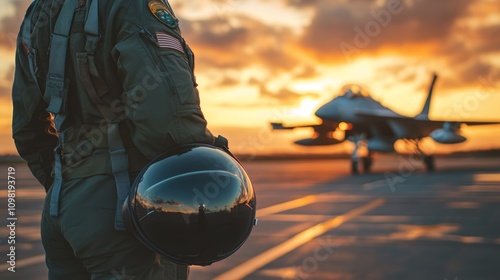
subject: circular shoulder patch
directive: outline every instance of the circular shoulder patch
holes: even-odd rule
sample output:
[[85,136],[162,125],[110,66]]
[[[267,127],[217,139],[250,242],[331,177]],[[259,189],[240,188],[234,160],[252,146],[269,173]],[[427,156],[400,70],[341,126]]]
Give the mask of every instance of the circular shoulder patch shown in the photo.
[[161,22],[171,28],[177,28],[178,26],[178,20],[169,9],[162,1],[158,0],[153,0],[148,3],[148,6],[152,14]]

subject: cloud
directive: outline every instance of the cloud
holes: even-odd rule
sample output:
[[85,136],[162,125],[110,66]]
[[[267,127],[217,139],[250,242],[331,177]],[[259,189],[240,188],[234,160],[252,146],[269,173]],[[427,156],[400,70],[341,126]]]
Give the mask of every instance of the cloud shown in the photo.
[[8,81],[13,81],[14,77],[15,69],[16,68],[12,65],[9,70],[9,71],[5,73],[5,77],[4,78]]
[[9,99],[10,101],[11,95],[11,88],[8,86],[1,84],[0,85],[0,100],[4,100]]
[[488,87],[491,81],[496,81],[500,80],[500,69],[489,64],[478,60],[466,60],[466,61],[456,64],[454,70],[454,76],[447,79],[443,81],[443,86],[449,88],[459,88],[465,85],[473,85],[477,87],[482,85],[484,81],[488,81]]
[[29,0],[10,0],[9,2],[14,8],[14,14],[4,17],[0,19],[0,48],[13,49],[15,48],[17,35],[19,31],[20,26],[26,12],[27,7],[30,5],[31,1]]
[[294,56],[290,43],[294,37],[291,30],[284,28],[275,28],[257,20],[238,14],[234,14],[229,21],[216,17],[195,21],[189,21],[184,19],[182,23],[183,34],[186,39],[195,52],[200,67],[227,68],[241,69],[251,66],[261,66],[265,68],[276,70],[286,70],[298,64],[298,60]]
[[401,62],[399,63],[395,63],[391,65],[385,66],[378,68],[374,75],[374,79],[383,79],[387,77],[391,77],[399,82],[413,82],[416,78],[416,74],[414,69],[408,67],[406,63]]
[[473,40],[478,43],[474,51],[481,53],[498,52],[500,48],[500,24],[496,24],[498,25],[493,25],[479,28],[473,31],[473,36],[474,34]]
[[227,75],[225,75],[217,84],[218,87],[230,87],[235,86],[239,84],[239,80],[233,77],[231,77]]
[[[360,56],[372,56],[390,54],[417,57],[422,61],[444,61],[447,67],[456,70],[456,80],[450,86],[460,86],[471,82],[478,75],[491,75],[497,68],[479,57],[484,54],[496,52],[500,47],[500,24],[472,25],[469,21],[492,17],[500,12],[500,8],[491,1],[475,0],[457,0],[451,5],[445,1],[423,0],[389,0],[377,1],[369,0],[347,1],[312,0],[282,0],[283,5],[302,11],[307,10],[312,16],[309,24],[299,27],[278,26],[243,13],[239,8],[243,6],[242,0],[222,0],[210,3],[199,0],[188,5],[182,1],[175,1],[175,9],[180,20],[183,35],[196,54],[197,73],[227,70],[240,71],[253,67],[268,72],[268,78],[289,72],[291,79],[312,78],[318,75],[322,66],[345,65]],[[9,0],[16,10],[14,15],[0,19],[0,47],[13,48],[12,44],[30,0]],[[211,16],[185,18],[182,14],[194,5],[210,6],[213,11]],[[402,63],[400,69],[384,69],[386,75],[398,75],[402,82],[415,80],[414,75],[405,70],[402,75],[401,69],[416,69],[413,65]],[[222,86],[234,86],[239,82],[238,77],[227,77],[222,72],[220,80]],[[259,5],[265,9],[266,1],[259,1]],[[261,77],[260,83],[265,84]]]
[[0,77],[0,99],[5,100],[10,100],[11,96],[11,81],[13,81],[14,73],[14,66],[12,66],[8,72],[6,72],[4,77]]
[[450,5],[446,2],[429,0],[413,1],[385,0],[382,5],[377,5],[378,1],[352,1],[340,3],[325,0],[318,3],[315,8],[316,12],[311,24],[307,27],[301,40],[301,44],[305,50],[317,57],[346,61],[346,54],[353,55],[374,53],[388,48],[393,52],[406,53],[405,47],[412,46],[420,46],[424,44],[441,42],[449,36],[451,30],[455,23],[466,11],[472,1],[462,0],[454,1],[454,5]]
[[386,74],[396,76],[403,82],[415,80],[414,75],[408,74],[401,76],[402,70],[408,69],[415,70],[426,64],[430,71],[440,71],[436,68],[437,60],[441,62],[442,67],[450,69],[454,72],[444,86],[454,88],[471,85],[481,76],[498,77],[499,67],[486,59],[484,55],[497,54],[500,47],[500,26],[497,16],[500,12],[500,7],[492,1],[475,1],[459,0],[450,5],[444,1],[423,0],[417,1],[408,0],[364,1],[334,1],[320,0],[309,3],[303,1],[283,0],[300,8],[312,8],[315,12],[310,24],[304,29],[302,37],[298,39],[297,47],[315,59],[319,65],[338,64],[346,64],[361,56],[379,56],[390,55],[407,56],[410,63],[399,65],[393,71],[383,69]]
[[285,105],[298,105],[303,98],[308,97],[316,99],[320,96],[318,94],[312,93],[301,94],[293,91],[287,88],[281,88],[274,92],[269,90],[262,84],[259,85],[260,91],[260,97],[270,100],[279,101],[280,104]]
[[[216,17],[195,21],[189,21],[182,18],[183,35],[195,52],[197,61],[197,71],[203,71],[210,74],[215,82],[209,87],[257,86],[260,91],[260,99],[253,104],[249,103],[245,106],[256,107],[269,103],[298,104],[304,96],[285,89],[275,92],[269,92],[265,86],[282,73],[289,73],[293,76],[304,78],[313,76],[316,72],[315,68],[304,63],[296,57],[293,51],[293,45],[288,44],[296,38],[292,31],[282,27],[275,28],[257,20],[241,15],[234,15],[227,21]],[[255,73],[253,78],[246,76],[245,81],[237,74],[250,68],[259,69],[268,74]]]
[[298,8],[313,7],[317,5],[322,0],[285,0],[286,5],[290,5]]
[[317,77],[318,73],[318,70],[314,67],[310,65],[297,65],[294,70],[297,70],[292,74],[294,74],[294,78],[300,79],[304,79]]

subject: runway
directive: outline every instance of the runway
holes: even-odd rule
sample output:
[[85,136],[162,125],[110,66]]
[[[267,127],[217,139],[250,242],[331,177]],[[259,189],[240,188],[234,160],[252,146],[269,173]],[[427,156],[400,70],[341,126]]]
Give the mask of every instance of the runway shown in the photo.
[[[231,257],[207,267],[192,267],[190,279],[387,279],[391,280],[414,279],[465,280],[500,279],[500,172],[500,158],[440,157],[436,159],[436,172],[424,173],[421,163],[405,155],[376,158],[372,174],[349,175],[349,161],[340,160],[243,161],[256,190],[259,222],[246,243]],[[17,217],[16,238],[16,273],[8,271],[7,255],[10,251],[6,240],[10,230],[4,225],[0,230],[0,279],[15,279],[32,280],[47,279],[39,233],[39,219],[45,193],[32,177],[24,164],[14,164],[16,171],[16,213]],[[0,196],[0,211],[3,223],[7,225],[7,191],[3,186]],[[1,164],[2,182],[6,182],[8,164]]]

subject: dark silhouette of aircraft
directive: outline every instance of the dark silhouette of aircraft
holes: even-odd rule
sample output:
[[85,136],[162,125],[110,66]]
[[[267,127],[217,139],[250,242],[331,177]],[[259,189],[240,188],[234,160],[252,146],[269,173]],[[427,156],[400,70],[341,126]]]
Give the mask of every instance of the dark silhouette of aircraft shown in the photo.
[[[370,97],[369,92],[361,86],[352,84],[344,86],[341,91],[342,94],[320,107],[314,114],[322,120],[322,124],[291,126],[287,126],[280,123],[271,123],[273,130],[286,130],[298,128],[314,128],[314,137],[295,141],[296,144],[306,146],[318,146],[339,144],[346,140],[352,141],[355,145],[351,158],[352,173],[358,173],[360,161],[364,172],[369,172],[373,162],[372,152],[386,153],[395,152],[394,143],[401,138],[414,149],[414,153],[419,155],[428,171],[433,171],[435,167],[433,156],[424,153],[421,147],[421,140],[425,137],[429,137],[438,143],[447,144],[463,143],[466,139],[461,133],[460,128],[462,124],[471,125],[477,125],[500,124],[500,122],[491,122],[440,120],[430,120],[428,116],[433,90],[437,75],[434,75],[429,89],[427,98],[421,112],[413,117],[403,116],[382,105],[382,104]],[[362,157],[358,156],[358,148],[364,145],[368,150],[367,155]],[[344,131],[344,137],[340,139],[333,137],[334,132],[339,130]]]

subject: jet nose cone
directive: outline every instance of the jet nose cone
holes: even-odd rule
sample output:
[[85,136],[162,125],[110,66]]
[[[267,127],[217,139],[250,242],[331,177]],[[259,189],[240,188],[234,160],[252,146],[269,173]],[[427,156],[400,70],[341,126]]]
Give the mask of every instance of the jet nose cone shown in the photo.
[[325,105],[324,105],[320,107],[315,113],[316,116],[320,118],[325,118],[325,116],[327,112],[325,108]]
[[335,119],[337,115],[336,111],[336,106],[330,102],[320,107],[315,113],[316,116],[322,119],[326,119],[330,120]]

